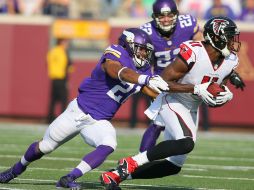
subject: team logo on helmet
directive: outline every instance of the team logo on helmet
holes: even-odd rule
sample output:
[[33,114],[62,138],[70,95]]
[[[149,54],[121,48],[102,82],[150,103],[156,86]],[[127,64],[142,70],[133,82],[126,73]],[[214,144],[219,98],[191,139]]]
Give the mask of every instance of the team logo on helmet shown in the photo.
[[211,23],[213,26],[213,30],[216,35],[219,35],[220,30],[224,29],[229,23],[227,20],[221,19],[214,19]]
[[166,12],[171,12],[171,8],[167,6],[166,7],[162,7],[161,9],[161,13]]

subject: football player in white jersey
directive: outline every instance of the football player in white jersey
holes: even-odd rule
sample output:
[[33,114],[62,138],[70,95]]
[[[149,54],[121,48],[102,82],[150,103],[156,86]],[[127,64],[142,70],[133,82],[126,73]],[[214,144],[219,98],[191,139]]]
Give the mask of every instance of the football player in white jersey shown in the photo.
[[[155,75],[160,75],[163,70],[167,65],[171,64],[176,57],[179,52],[179,47],[182,42],[189,40],[203,40],[203,37],[198,25],[197,19],[189,14],[179,14],[176,2],[173,0],[156,0],[153,5],[153,14],[152,16],[153,20],[147,23],[143,24],[140,28],[147,32],[151,39],[154,46],[154,50],[153,71]],[[141,142],[139,149],[140,152],[143,152],[153,147],[156,143],[156,141],[160,134],[165,128],[165,125],[159,120],[150,123],[143,136]],[[235,72],[230,75],[230,82],[237,88],[241,88],[242,91],[245,85],[240,76]],[[204,121],[207,116],[202,115]],[[203,105],[202,109],[207,107]]]
[[[175,61],[164,69],[161,75],[164,80],[168,82],[170,88],[169,93],[162,93],[158,96],[150,107],[145,112],[150,119],[155,120],[159,114],[166,125],[164,137],[164,140],[152,148],[144,152],[131,157],[121,159],[116,169],[108,172],[103,173],[100,177],[102,183],[108,189],[120,189],[118,184],[126,179],[145,179],[163,177],[179,173],[186,159],[188,153],[192,151],[195,145],[197,129],[197,110],[202,101],[211,106],[220,106],[231,100],[234,96],[225,84],[230,75],[238,65],[239,60],[236,54],[240,48],[239,35],[240,33],[235,23],[230,19],[226,17],[215,17],[207,21],[204,27],[204,41],[186,41],[180,45],[180,51]],[[215,98],[206,89],[213,81],[221,85],[225,91],[218,94]]]
[[[182,42],[189,40],[202,40],[203,38],[196,18],[188,14],[179,14],[179,12],[175,0],[157,0],[153,3],[152,10],[153,8],[152,21],[143,24],[140,28],[146,32],[150,37],[154,46],[153,67],[153,74],[160,75],[164,68],[173,62],[179,52],[179,47]],[[164,123],[158,120],[150,123],[142,138],[139,150],[140,152],[144,152],[152,147],[156,144],[156,140],[159,136],[162,130],[163,132],[165,128]]]

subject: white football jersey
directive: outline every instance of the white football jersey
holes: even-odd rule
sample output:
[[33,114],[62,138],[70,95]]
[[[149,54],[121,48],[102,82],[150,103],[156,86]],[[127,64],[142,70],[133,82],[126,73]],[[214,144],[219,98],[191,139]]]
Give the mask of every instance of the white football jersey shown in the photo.
[[[222,63],[218,65],[213,65],[210,60],[208,54],[201,41],[188,41],[180,44],[180,51],[179,55],[185,62],[189,68],[189,72],[186,74],[178,82],[182,84],[192,84],[194,85],[212,81],[217,83],[221,84],[224,78],[228,76],[238,65],[239,61],[237,55],[232,53],[224,59]],[[175,93],[171,94],[180,101],[186,106],[190,109],[197,109],[202,100],[198,96],[191,93]]]

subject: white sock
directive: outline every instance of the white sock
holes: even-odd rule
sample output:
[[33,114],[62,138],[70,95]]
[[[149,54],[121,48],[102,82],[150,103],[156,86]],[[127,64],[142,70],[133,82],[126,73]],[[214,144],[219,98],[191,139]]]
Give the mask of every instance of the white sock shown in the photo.
[[132,159],[136,161],[138,165],[139,166],[140,166],[144,164],[149,162],[148,158],[147,157],[147,151],[140,153],[132,157]]
[[30,164],[31,163],[27,161],[23,155],[21,159],[21,164],[24,166],[26,166]]
[[91,171],[92,168],[84,161],[79,162],[81,163],[75,168],[77,168],[84,174],[90,171]]

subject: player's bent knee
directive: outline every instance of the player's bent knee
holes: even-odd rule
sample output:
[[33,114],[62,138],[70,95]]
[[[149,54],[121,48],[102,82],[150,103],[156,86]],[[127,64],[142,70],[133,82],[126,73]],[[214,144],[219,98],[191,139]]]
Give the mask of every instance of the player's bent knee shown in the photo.
[[190,137],[186,137],[188,138],[183,139],[182,144],[183,151],[184,149],[186,153],[187,153],[191,152],[194,148],[195,144],[192,138]]
[[47,154],[55,150],[56,149],[58,144],[55,142],[47,140],[43,140],[39,142],[39,149],[42,153]]
[[112,150],[115,150],[117,146],[117,143],[115,138],[106,138],[102,140],[99,145],[105,145],[110,147],[114,149]]
[[115,143],[109,143],[108,142],[100,144],[103,145],[111,147],[113,150],[114,152],[116,149],[117,145],[116,141]]

